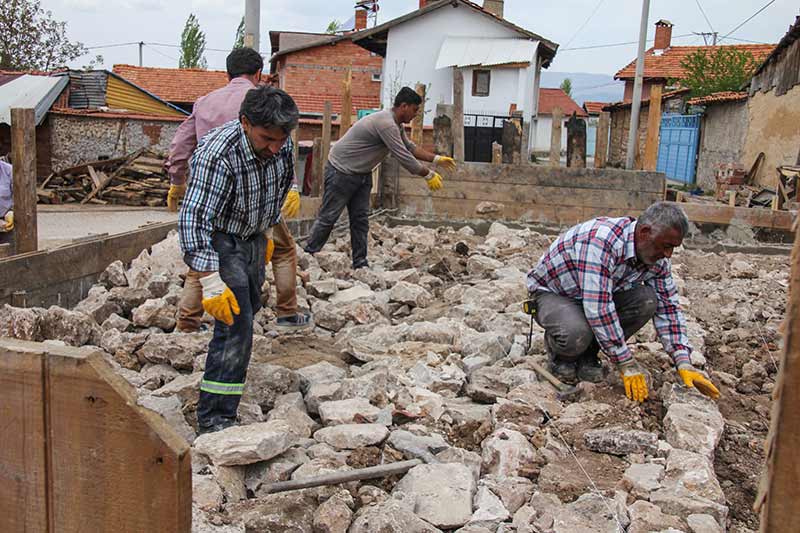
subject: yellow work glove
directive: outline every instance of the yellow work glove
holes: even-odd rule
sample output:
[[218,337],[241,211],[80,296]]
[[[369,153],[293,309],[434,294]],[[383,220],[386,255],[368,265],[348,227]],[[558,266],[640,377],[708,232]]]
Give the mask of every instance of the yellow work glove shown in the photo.
[[266,247],[265,264],[270,264],[274,251],[275,246],[273,238],[273,229],[271,228],[265,232],[265,236],[267,240]]
[[688,364],[683,364],[678,367],[678,372],[683,381],[685,386],[695,388],[704,395],[717,400],[720,396],[720,392],[713,384],[713,383],[698,371]]
[[233,315],[238,315],[241,311],[237,300],[234,294],[221,278],[217,271],[207,276],[200,278],[200,282],[202,286],[203,297],[202,302],[203,308],[213,317],[229,326],[233,325],[234,320]]
[[647,384],[645,376],[643,372],[637,363],[632,362],[620,368],[620,374],[624,385],[626,396],[630,399],[641,403],[649,396]]
[[425,178],[427,182],[428,186],[431,191],[436,191],[442,189],[443,185],[443,181],[441,176],[437,173],[431,170]]
[[450,157],[437,155],[434,159],[434,164],[439,167],[448,172],[456,171],[456,163],[454,159]]
[[178,204],[180,200],[182,200],[186,192],[186,184],[180,185],[171,185],[168,192],[167,197],[167,203],[168,211],[173,212],[178,212]]
[[300,195],[295,185],[289,192],[284,203],[282,211],[284,216],[288,218],[293,218],[298,214],[300,207]]
[[5,224],[4,229],[7,233],[13,230],[14,226],[14,215],[13,210],[9,210],[4,217]]

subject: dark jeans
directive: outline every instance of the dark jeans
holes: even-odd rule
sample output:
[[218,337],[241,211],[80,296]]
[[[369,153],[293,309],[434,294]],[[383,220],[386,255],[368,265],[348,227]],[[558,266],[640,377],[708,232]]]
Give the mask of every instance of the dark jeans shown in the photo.
[[212,245],[219,256],[219,273],[222,279],[235,295],[240,308],[240,315],[235,315],[232,327],[217,320],[209,347],[197,410],[198,424],[203,427],[234,422],[244,385],[252,349],[254,316],[261,307],[261,288],[265,279],[266,239],[262,233],[245,240],[220,232],[215,232],[212,237]]
[[[575,361],[581,358],[597,356],[600,348],[592,330],[585,317],[581,301],[544,291],[538,291],[535,296],[536,306],[536,322],[545,329],[545,340],[552,356],[561,361]],[[613,300],[626,340],[643,327],[654,316],[657,304],[657,297],[654,289],[648,286],[641,285],[626,291],[614,293]]]
[[306,243],[305,251],[312,254],[321,250],[327,241],[334,226],[346,206],[349,215],[353,268],[358,268],[367,265],[367,245],[369,225],[368,217],[370,204],[370,195],[372,184],[372,174],[347,174],[340,172],[329,163],[325,166],[324,181],[325,186],[320,211],[311,231],[311,235]]

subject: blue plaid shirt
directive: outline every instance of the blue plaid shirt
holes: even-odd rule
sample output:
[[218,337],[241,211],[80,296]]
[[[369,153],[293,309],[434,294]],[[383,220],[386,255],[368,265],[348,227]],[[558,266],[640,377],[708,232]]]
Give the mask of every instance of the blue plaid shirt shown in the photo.
[[182,251],[187,265],[195,271],[219,271],[219,258],[211,243],[212,232],[219,231],[246,239],[263,232],[280,221],[281,208],[294,179],[293,143],[289,138],[278,153],[268,160],[261,160],[254,152],[239,121],[235,120],[221,126],[204,137],[191,159],[191,180],[180,212],[178,226]]
[[671,260],[661,259],[653,265],[645,265],[638,260],[635,251],[634,232],[637,222],[632,218],[611,218],[599,217],[573,227],[552,243],[548,251],[526,277],[529,292],[546,291],[581,301],[586,318],[601,348],[615,363],[624,365],[633,359],[618,318],[612,293],[627,290],[642,283],[653,288],[658,296],[654,325],[662,344],[677,365],[690,362],[691,347],[689,343],[685,319],[680,308],[677,291],[671,272]]

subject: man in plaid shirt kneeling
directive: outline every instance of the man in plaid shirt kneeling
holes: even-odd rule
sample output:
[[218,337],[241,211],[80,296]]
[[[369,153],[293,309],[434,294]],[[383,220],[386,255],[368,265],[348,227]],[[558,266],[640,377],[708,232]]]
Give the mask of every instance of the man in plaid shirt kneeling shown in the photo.
[[627,397],[642,403],[649,395],[643,371],[625,342],[651,319],[665,350],[669,353],[683,382],[714,398],[720,395],[714,385],[691,365],[686,323],[679,305],[676,287],[671,274],[671,256],[688,232],[688,218],[678,206],[663,202],[652,204],[637,220],[631,217],[613,218],[599,217],[573,227],[557,239],[527,277],[527,285],[534,304],[536,321],[545,329],[545,343],[551,359],[551,369],[558,378],[568,382],[583,381],[600,382],[604,376],[598,354],[601,349],[619,369]]

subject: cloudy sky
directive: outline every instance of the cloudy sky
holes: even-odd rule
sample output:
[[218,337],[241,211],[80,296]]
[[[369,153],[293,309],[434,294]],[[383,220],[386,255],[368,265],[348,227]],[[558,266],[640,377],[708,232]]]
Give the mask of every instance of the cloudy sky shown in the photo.
[[[145,41],[144,62],[146,66],[178,67],[180,33],[189,14],[194,12],[207,36],[206,58],[210,69],[224,69],[224,59],[233,42],[236,28],[244,11],[245,0],[42,0],[43,7],[53,12],[55,18],[66,21],[70,38],[95,48],[91,52],[103,55],[105,68],[117,63],[138,64],[138,45],[106,46]],[[638,33],[641,0],[506,0],[505,15],[508,20],[558,43],[562,46],[550,71],[612,74],[635,56],[636,44],[601,48],[579,49],[585,47],[635,41]],[[725,35],[765,5],[770,0],[651,0],[649,35],[652,39],[654,21],[663,18],[674,23],[673,44],[702,44],[703,38],[691,33],[715,31]],[[354,0],[261,0],[261,31],[262,53],[268,44],[267,32],[271,30],[322,31],[332,19],[346,20],[352,16]],[[796,0],[775,0],[772,4],[729,37],[759,42],[778,42],[799,11]],[[418,7],[418,0],[381,0],[380,24]],[[75,66],[87,64],[89,56],[76,61]],[[726,40],[730,45],[742,41]]]

